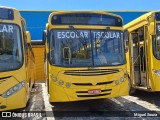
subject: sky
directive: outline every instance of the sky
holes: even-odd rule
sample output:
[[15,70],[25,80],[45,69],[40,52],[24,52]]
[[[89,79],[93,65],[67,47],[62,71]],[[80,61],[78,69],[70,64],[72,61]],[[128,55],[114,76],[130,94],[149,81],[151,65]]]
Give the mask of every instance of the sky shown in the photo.
[[0,6],[5,6],[17,8],[19,10],[160,10],[160,0],[0,0]]

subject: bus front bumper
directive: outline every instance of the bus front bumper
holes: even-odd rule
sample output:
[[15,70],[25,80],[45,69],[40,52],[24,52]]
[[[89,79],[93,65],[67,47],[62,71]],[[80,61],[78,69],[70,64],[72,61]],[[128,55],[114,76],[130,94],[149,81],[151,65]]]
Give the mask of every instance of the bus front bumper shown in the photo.
[[[96,86],[95,84],[95,86],[81,87],[80,86],[76,88],[68,88],[56,85],[54,85],[50,88],[54,88],[52,89],[50,89],[50,99],[49,97],[50,102],[64,102],[75,101],[84,100],[97,99],[108,98],[112,98],[122,96],[128,95],[128,82],[127,78],[124,82],[118,85],[111,86],[107,85]],[[88,91],[91,90],[97,90],[95,89],[100,89],[101,91],[101,93],[97,94],[89,94]]]

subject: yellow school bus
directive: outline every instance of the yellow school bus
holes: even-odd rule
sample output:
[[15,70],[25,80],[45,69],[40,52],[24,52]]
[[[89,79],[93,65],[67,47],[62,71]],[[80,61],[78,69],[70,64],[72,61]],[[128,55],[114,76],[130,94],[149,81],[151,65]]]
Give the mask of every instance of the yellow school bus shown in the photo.
[[120,16],[100,11],[57,11],[59,12],[54,12],[49,15],[48,22],[46,25],[46,30],[43,31],[42,38],[45,44],[45,75],[49,96],[49,102],[61,102],[74,101],[94,99],[107,98],[122,96],[128,94],[128,84],[126,64],[125,52],[123,36],[123,21]]
[[32,50],[30,40],[31,42],[30,34],[26,29],[26,23],[24,19],[20,15],[19,11],[13,8],[4,7],[0,7],[0,111],[4,111],[8,110],[21,108],[25,107],[29,98],[31,89],[34,83],[34,55]]
[[127,70],[128,70],[131,83],[130,86],[130,92],[132,93],[137,89],[149,91],[160,91],[160,12],[149,12],[132,21],[126,25],[124,27],[124,38],[126,42],[126,47],[128,47],[127,58]]

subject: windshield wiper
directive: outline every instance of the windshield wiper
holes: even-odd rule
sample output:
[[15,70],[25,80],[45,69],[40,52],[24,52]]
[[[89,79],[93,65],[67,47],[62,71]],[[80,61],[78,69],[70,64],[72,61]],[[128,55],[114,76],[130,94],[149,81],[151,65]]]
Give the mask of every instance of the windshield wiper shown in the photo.
[[79,31],[75,28],[73,27],[75,26],[69,26],[70,30],[71,30],[77,34],[78,35],[78,39],[82,44],[83,46],[87,47],[87,41],[86,41],[84,33],[83,32],[84,38],[81,36]]

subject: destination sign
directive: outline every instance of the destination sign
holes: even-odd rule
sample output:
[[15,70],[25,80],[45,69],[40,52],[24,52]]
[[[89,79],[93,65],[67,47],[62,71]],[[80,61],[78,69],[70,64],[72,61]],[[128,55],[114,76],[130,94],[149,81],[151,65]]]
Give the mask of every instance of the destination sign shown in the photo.
[[14,18],[14,13],[12,9],[2,8],[0,8],[0,19],[13,20]]
[[6,32],[13,33],[13,27],[14,29],[13,25],[0,24],[0,32]]
[[108,15],[106,14],[90,13],[67,13],[63,14],[60,14],[52,16],[51,24],[52,23],[54,25],[92,25],[109,26],[113,26],[122,27],[123,25],[122,19],[120,17]]
[[[67,39],[65,38],[69,39],[73,39],[82,37],[83,38],[89,38],[90,34],[90,31],[80,31],[76,32],[69,30],[65,30],[63,31],[57,31],[56,34],[57,38],[60,39]],[[105,39],[117,38],[121,38],[121,36],[120,32],[112,31],[106,31],[108,32],[100,31],[91,31],[91,34],[93,38],[97,38],[98,39],[102,38]]]

